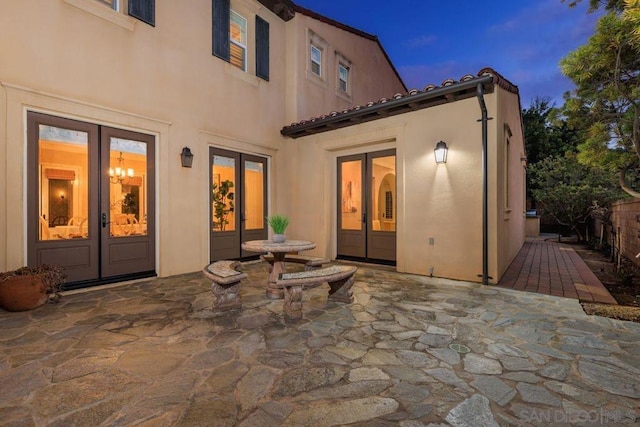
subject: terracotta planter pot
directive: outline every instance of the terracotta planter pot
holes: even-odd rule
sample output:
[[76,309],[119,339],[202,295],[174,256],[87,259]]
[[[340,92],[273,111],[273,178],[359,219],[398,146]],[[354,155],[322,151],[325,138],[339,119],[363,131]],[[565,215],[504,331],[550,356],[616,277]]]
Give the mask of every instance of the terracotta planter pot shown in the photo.
[[8,311],[24,311],[33,309],[41,306],[46,302],[47,298],[46,288],[40,276],[34,275],[22,275],[20,276],[14,276],[0,283],[0,306]]

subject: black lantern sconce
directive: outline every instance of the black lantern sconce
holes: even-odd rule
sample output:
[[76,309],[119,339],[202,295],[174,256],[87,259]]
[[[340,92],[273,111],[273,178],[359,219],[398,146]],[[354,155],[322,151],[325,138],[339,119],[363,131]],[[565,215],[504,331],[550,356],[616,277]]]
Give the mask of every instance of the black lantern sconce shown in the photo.
[[445,142],[443,141],[439,141],[436,146],[434,150],[435,156],[435,160],[437,164],[446,163],[447,159],[448,148]]
[[193,160],[194,155],[191,152],[190,148],[185,146],[182,150],[181,155],[181,161],[182,167],[189,168],[193,167],[192,166]]

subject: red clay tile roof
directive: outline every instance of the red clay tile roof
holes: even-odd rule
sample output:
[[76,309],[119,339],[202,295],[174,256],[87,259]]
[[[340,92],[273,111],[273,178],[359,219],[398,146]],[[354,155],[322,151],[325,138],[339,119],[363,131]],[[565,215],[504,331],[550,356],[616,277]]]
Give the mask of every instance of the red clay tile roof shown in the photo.
[[396,94],[390,98],[382,98],[377,101],[372,101],[364,105],[359,105],[340,111],[334,111],[328,114],[295,123],[284,127],[281,131],[282,135],[295,138],[332,130],[382,118],[469,98],[477,96],[477,86],[481,84],[485,93],[492,93],[495,85],[515,94],[519,95],[518,87],[491,68],[484,68],[478,72],[477,76],[465,75],[458,81],[451,79],[444,80],[440,86],[429,84],[421,90],[413,89],[404,94]]

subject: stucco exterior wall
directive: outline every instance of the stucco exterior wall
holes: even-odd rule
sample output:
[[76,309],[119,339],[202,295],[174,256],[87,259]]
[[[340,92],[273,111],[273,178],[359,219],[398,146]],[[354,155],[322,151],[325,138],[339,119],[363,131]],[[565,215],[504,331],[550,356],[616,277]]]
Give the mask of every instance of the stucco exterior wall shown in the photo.
[[[353,98],[367,100],[401,91],[402,85],[375,42],[299,14],[287,24],[255,0],[231,0],[231,8],[247,18],[247,73],[212,55],[211,0],[192,0],[187,8],[180,2],[156,2],[154,27],[108,8],[94,0],[62,0],[48,2],[25,0],[18,2],[0,2],[0,56],[2,63],[0,70],[0,165],[0,270],[15,268],[26,263],[26,111],[33,111],[150,134],[156,136],[157,252],[157,273],[162,276],[199,270],[209,260],[209,146],[268,157],[268,205],[270,211],[296,215],[288,200],[295,197],[287,169],[298,162],[295,144],[280,135],[280,129],[286,124],[351,105],[335,94],[336,76],[328,73],[327,87],[309,85],[303,71],[307,64],[307,30],[311,27],[329,41],[332,54],[338,49],[353,62]],[[255,14],[268,21],[270,26],[270,77],[268,82],[255,76]],[[189,146],[194,156],[193,169],[181,168],[179,156],[183,146]],[[335,57],[328,56],[327,67],[336,68]]]
[[[287,124],[338,111],[357,105],[363,105],[370,101],[376,101],[383,97],[392,97],[395,93],[405,93],[403,84],[394,71],[377,42],[354,34],[298,12],[295,18],[287,23],[288,63]],[[315,34],[323,45],[323,77],[319,78],[310,71],[310,34]],[[350,96],[345,96],[338,88],[338,60],[340,56],[351,62],[350,74],[351,84]]]
[[489,151],[496,157],[493,163],[489,165],[489,169],[493,172],[497,198],[495,206],[496,249],[498,254],[495,258],[497,277],[501,277],[518,253],[526,237],[526,157],[520,112],[521,110],[518,95],[498,88],[496,96],[497,103],[495,119],[489,122],[495,129],[496,138],[493,149]]
[[[231,8],[247,16],[249,41],[254,38],[253,15],[257,14],[270,23],[271,74],[269,83],[254,76],[254,45],[249,45],[248,72],[243,72],[211,54],[211,1],[193,0],[187,8],[180,2],[157,3],[155,28],[104,7],[93,0],[64,0],[52,2],[26,1],[0,3],[0,27],[3,33],[0,43],[2,98],[2,165],[1,181],[2,203],[11,202],[10,209],[2,208],[0,247],[0,271],[23,265],[26,259],[26,206],[25,199],[26,137],[25,127],[27,110],[138,131],[156,136],[158,216],[157,225],[158,273],[163,276],[200,269],[208,261],[208,201],[209,195],[208,146],[218,146],[270,157],[272,183],[278,180],[277,166],[282,139],[278,132],[285,122],[285,63],[276,59],[285,57],[285,23],[254,0],[232,0]],[[181,168],[179,155],[183,146],[189,146],[195,155],[193,169]],[[276,186],[272,184],[271,202],[277,198]],[[89,11],[94,5],[100,6],[98,15]]]
[[[395,148],[397,159],[397,271],[427,275],[433,265],[433,275],[463,280],[479,281],[478,274],[482,274],[482,212],[481,125],[477,121],[481,114],[476,97],[374,121],[326,133],[295,139],[298,165],[289,169],[291,179],[304,177],[304,185],[297,187],[293,209],[296,213],[296,221],[290,226],[296,235],[304,235],[318,242],[317,254],[334,258],[336,254],[336,158],[347,155]],[[503,272],[502,266],[510,264],[513,252],[520,248],[524,240],[524,219],[505,223],[503,216],[500,171],[494,166],[498,162],[496,147],[502,136],[502,131],[498,136],[498,126],[491,124],[488,129],[489,152],[489,274],[496,282]],[[498,112],[498,98],[502,90],[496,87],[496,92],[485,95],[489,116],[504,123],[512,118],[510,114]],[[444,140],[449,147],[447,164],[436,165],[433,150],[439,140]],[[512,195],[514,203],[518,203],[518,188]],[[504,238],[514,238],[513,242],[503,242]],[[323,190],[309,192],[310,188]]]
[[[249,44],[247,74],[211,54],[211,1],[193,0],[188,8],[178,2],[156,2],[156,28],[104,7],[94,0],[63,0],[52,2],[26,0],[19,2],[0,2],[0,59],[0,272],[26,264],[27,173],[26,122],[28,110],[154,135],[156,140],[156,267],[160,277],[199,270],[209,261],[209,147],[217,147],[268,158],[268,211],[292,216],[287,238],[314,240],[318,247],[309,254],[336,257],[337,200],[337,157],[395,148],[397,159],[397,271],[428,275],[432,266],[435,276],[477,281],[482,269],[482,192],[480,108],[475,97],[299,139],[282,138],[279,131],[285,124],[400,93],[404,88],[376,42],[299,14],[286,24],[254,0],[231,0],[231,8],[247,17],[249,41],[254,38],[253,16],[257,14],[270,23],[270,81],[255,78],[255,47]],[[524,241],[523,184],[519,157],[522,144],[517,96],[498,88],[485,96],[491,120],[489,127],[489,274],[496,282]],[[309,29],[326,41],[328,80],[324,86],[307,78]],[[501,148],[507,123],[514,152],[509,169],[511,215],[505,220]],[[350,100],[336,95],[336,49],[352,63],[353,92]],[[448,163],[436,166],[432,153],[436,143],[443,139],[449,146]],[[195,154],[193,168],[181,168],[180,153],[185,145]]]

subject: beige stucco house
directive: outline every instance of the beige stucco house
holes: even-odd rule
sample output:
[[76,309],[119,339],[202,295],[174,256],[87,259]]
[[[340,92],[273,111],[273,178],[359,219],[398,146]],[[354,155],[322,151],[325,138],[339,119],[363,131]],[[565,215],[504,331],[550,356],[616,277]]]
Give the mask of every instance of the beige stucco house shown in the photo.
[[[313,240],[317,245],[311,254],[394,264],[398,271],[476,281],[497,282],[524,242],[524,149],[518,89],[493,70],[409,92],[376,37],[294,5],[290,0],[193,0],[188,3],[145,0],[25,0],[0,3],[0,179],[0,271],[46,262],[66,266],[72,288],[157,274],[161,277],[198,270],[213,259],[249,257],[239,246],[244,240],[268,238],[265,216],[275,212],[291,216],[287,238]],[[434,149],[441,140],[449,147],[446,163],[435,163]],[[226,191],[233,192],[234,211],[229,212],[230,198]],[[483,169],[483,142],[487,166]]]

